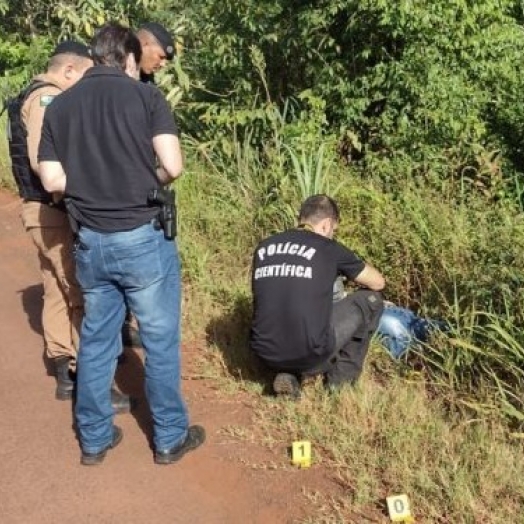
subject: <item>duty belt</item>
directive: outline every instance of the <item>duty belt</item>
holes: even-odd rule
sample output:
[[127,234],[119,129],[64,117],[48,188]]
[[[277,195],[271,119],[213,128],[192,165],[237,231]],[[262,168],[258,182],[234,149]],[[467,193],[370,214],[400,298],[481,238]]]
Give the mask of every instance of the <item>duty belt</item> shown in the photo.
[[56,202],[51,199],[44,199],[31,198],[27,199],[22,200],[27,203],[28,202],[38,202],[61,211],[66,212],[66,209],[65,204],[63,200]]

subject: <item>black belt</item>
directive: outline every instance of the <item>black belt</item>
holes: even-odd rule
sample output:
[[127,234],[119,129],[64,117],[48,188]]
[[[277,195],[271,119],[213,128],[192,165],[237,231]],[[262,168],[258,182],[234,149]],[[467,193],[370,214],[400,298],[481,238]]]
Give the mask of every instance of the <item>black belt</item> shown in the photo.
[[65,201],[61,200],[58,202],[54,202],[53,200],[33,199],[29,198],[28,200],[27,198],[23,200],[25,203],[30,202],[37,202],[43,204],[61,211],[66,211],[66,207],[64,202]]

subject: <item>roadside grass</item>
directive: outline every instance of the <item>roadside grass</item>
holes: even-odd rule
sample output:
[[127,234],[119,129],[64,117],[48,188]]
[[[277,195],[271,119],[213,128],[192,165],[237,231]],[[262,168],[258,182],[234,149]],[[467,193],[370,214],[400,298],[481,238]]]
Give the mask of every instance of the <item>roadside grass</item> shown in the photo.
[[[524,464],[520,459],[524,450],[524,434],[513,432],[489,402],[489,396],[478,402],[488,408],[483,416],[479,405],[471,409],[472,401],[452,389],[433,383],[425,371],[416,371],[405,362],[392,361],[376,340],[371,349],[366,370],[357,388],[346,387],[336,394],[326,392],[320,382],[305,388],[300,402],[272,398],[264,387],[269,382],[263,375],[246,378],[231,375],[220,356],[210,349],[215,358],[203,357],[203,368],[219,383],[225,395],[244,390],[253,394],[254,424],[248,438],[280,452],[281,467],[289,466],[289,456],[282,451],[294,441],[309,440],[312,444],[313,467],[328,470],[344,495],[331,495],[329,491],[314,494],[309,516],[303,523],[356,523],[389,522],[385,508],[386,497],[404,493],[408,495],[416,522],[435,523],[496,523],[519,522],[524,496]],[[248,437],[237,429],[235,436],[241,440]]]
[[346,495],[335,500],[339,515],[350,519],[353,514],[361,517],[353,522],[380,522],[385,498],[391,495],[405,493],[409,496],[416,522],[440,523],[493,522],[517,522],[524,499],[523,465],[514,457],[522,452],[522,445],[509,443],[507,434],[501,427],[486,420],[466,420],[457,416],[450,416],[444,402],[429,394],[424,381],[405,379],[391,372],[385,385],[383,376],[377,378],[368,372],[356,389],[345,389],[333,397],[318,387],[308,391],[300,403],[280,402],[280,409],[267,409],[261,414],[264,426],[277,429],[290,440],[310,440],[316,453],[314,459],[323,466],[332,469]]
[[[180,245],[186,274],[185,335],[205,341],[200,361],[203,374],[217,381],[225,395],[246,390],[253,398],[257,441],[280,450],[295,440],[312,441],[315,467],[328,468],[345,495],[332,497],[329,493],[304,493],[312,502],[311,515],[304,523],[367,522],[388,522],[384,499],[391,494],[407,493],[417,522],[438,523],[488,523],[519,522],[524,496],[521,429],[524,420],[522,395],[524,360],[523,339],[517,326],[522,324],[523,310],[520,269],[523,265],[524,237],[520,216],[510,209],[470,196],[467,201],[454,200],[452,190],[439,192],[407,179],[401,189],[387,192],[376,179],[331,166],[330,173],[343,214],[339,238],[384,272],[388,280],[387,298],[429,316],[449,319],[453,330],[402,361],[392,361],[376,340],[372,346],[364,376],[358,386],[330,396],[318,385],[307,390],[299,403],[276,400],[269,394],[271,377],[258,367],[247,349],[251,309],[249,273],[250,258],[257,241],[265,235],[293,225],[293,212],[302,198],[301,187],[286,186],[280,202],[285,214],[276,213],[276,202],[261,197],[266,178],[260,176],[261,165],[254,166],[252,180],[244,165],[241,184],[236,168],[214,168],[192,156],[187,160],[192,171],[177,184],[182,217]],[[289,458],[282,453],[282,461],[289,466]],[[234,431],[240,440],[244,432]]]
[[250,432],[234,431],[239,441],[248,438],[280,452],[281,467],[289,466],[289,457],[282,450],[294,441],[310,440],[313,451],[313,466],[328,470],[344,494],[333,496],[328,492],[316,493],[310,509],[311,519],[303,522],[344,522],[355,523],[388,522],[384,508],[386,496],[403,493],[409,496],[416,522],[439,523],[497,523],[518,522],[524,498],[524,465],[520,459],[524,450],[523,434],[511,430],[486,397],[483,405],[491,407],[482,416],[478,405],[470,409],[472,402],[450,388],[434,383],[425,371],[416,371],[406,362],[392,361],[376,340],[372,346],[364,375],[356,388],[344,388],[336,394],[327,393],[319,382],[305,389],[301,401],[295,402],[272,398],[264,387],[269,383],[264,375],[232,376],[228,367],[224,365],[222,354],[211,348],[202,358],[202,368],[219,383],[224,394],[234,394],[240,390],[249,392],[253,396],[254,422]]

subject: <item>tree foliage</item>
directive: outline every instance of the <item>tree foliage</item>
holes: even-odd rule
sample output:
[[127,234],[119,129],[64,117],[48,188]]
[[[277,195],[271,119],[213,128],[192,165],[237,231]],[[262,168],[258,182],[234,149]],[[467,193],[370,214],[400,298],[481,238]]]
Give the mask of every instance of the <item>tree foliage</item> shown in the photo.
[[519,137],[524,129],[524,113],[520,99],[524,82],[518,71],[523,54],[522,5],[518,0],[443,0],[439,2],[422,1],[350,0],[242,0],[195,0],[189,3],[178,0],[62,0],[55,4],[40,0],[0,0],[0,66],[9,85],[20,83],[41,66],[55,41],[68,35],[87,41],[96,27],[111,19],[134,26],[145,20],[159,20],[176,33],[180,57],[160,79],[174,105],[178,105],[186,130],[202,141],[233,136],[249,136],[259,147],[276,135],[274,114],[285,115],[279,133],[289,133],[292,139],[312,129],[320,136],[337,136],[340,156],[357,167],[379,171],[387,182],[395,179],[398,170],[431,179],[453,178],[496,197],[523,186],[524,159]]
[[[366,157],[368,166],[387,171],[393,157],[400,155],[409,160],[408,170],[426,175],[432,170],[438,176],[457,176],[495,195],[501,176],[501,165],[507,167],[509,179],[524,170],[521,159],[513,153],[516,129],[522,129],[522,114],[516,103],[524,85],[519,70],[523,49],[520,4],[512,0],[491,0],[484,2],[465,0],[447,0],[443,2],[328,0],[318,2],[272,1],[217,2],[213,0],[197,0],[189,5],[175,0],[164,3],[170,11],[183,14],[189,22],[185,43],[184,63],[196,88],[187,99],[211,104],[215,115],[242,110],[251,111],[255,121],[257,108],[271,101],[281,106],[291,97],[298,99],[305,91],[324,102],[326,127],[341,138],[341,151],[350,162]],[[300,105],[308,110],[307,102]]]

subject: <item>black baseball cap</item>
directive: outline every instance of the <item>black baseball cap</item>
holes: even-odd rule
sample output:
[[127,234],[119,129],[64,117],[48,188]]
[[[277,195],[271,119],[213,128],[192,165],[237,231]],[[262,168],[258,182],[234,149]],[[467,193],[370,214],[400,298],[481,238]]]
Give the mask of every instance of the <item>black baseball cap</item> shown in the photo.
[[79,42],[70,40],[66,40],[59,43],[55,48],[51,56],[54,56],[62,54],[71,54],[91,59],[91,49],[87,46]]
[[175,50],[173,37],[171,35],[167,30],[167,29],[160,24],[155,22],[149,22],[142,25],[140,29],[148,32],[152,34],[156,39],[162,48],[168,60],[172,60],[175,54]]

